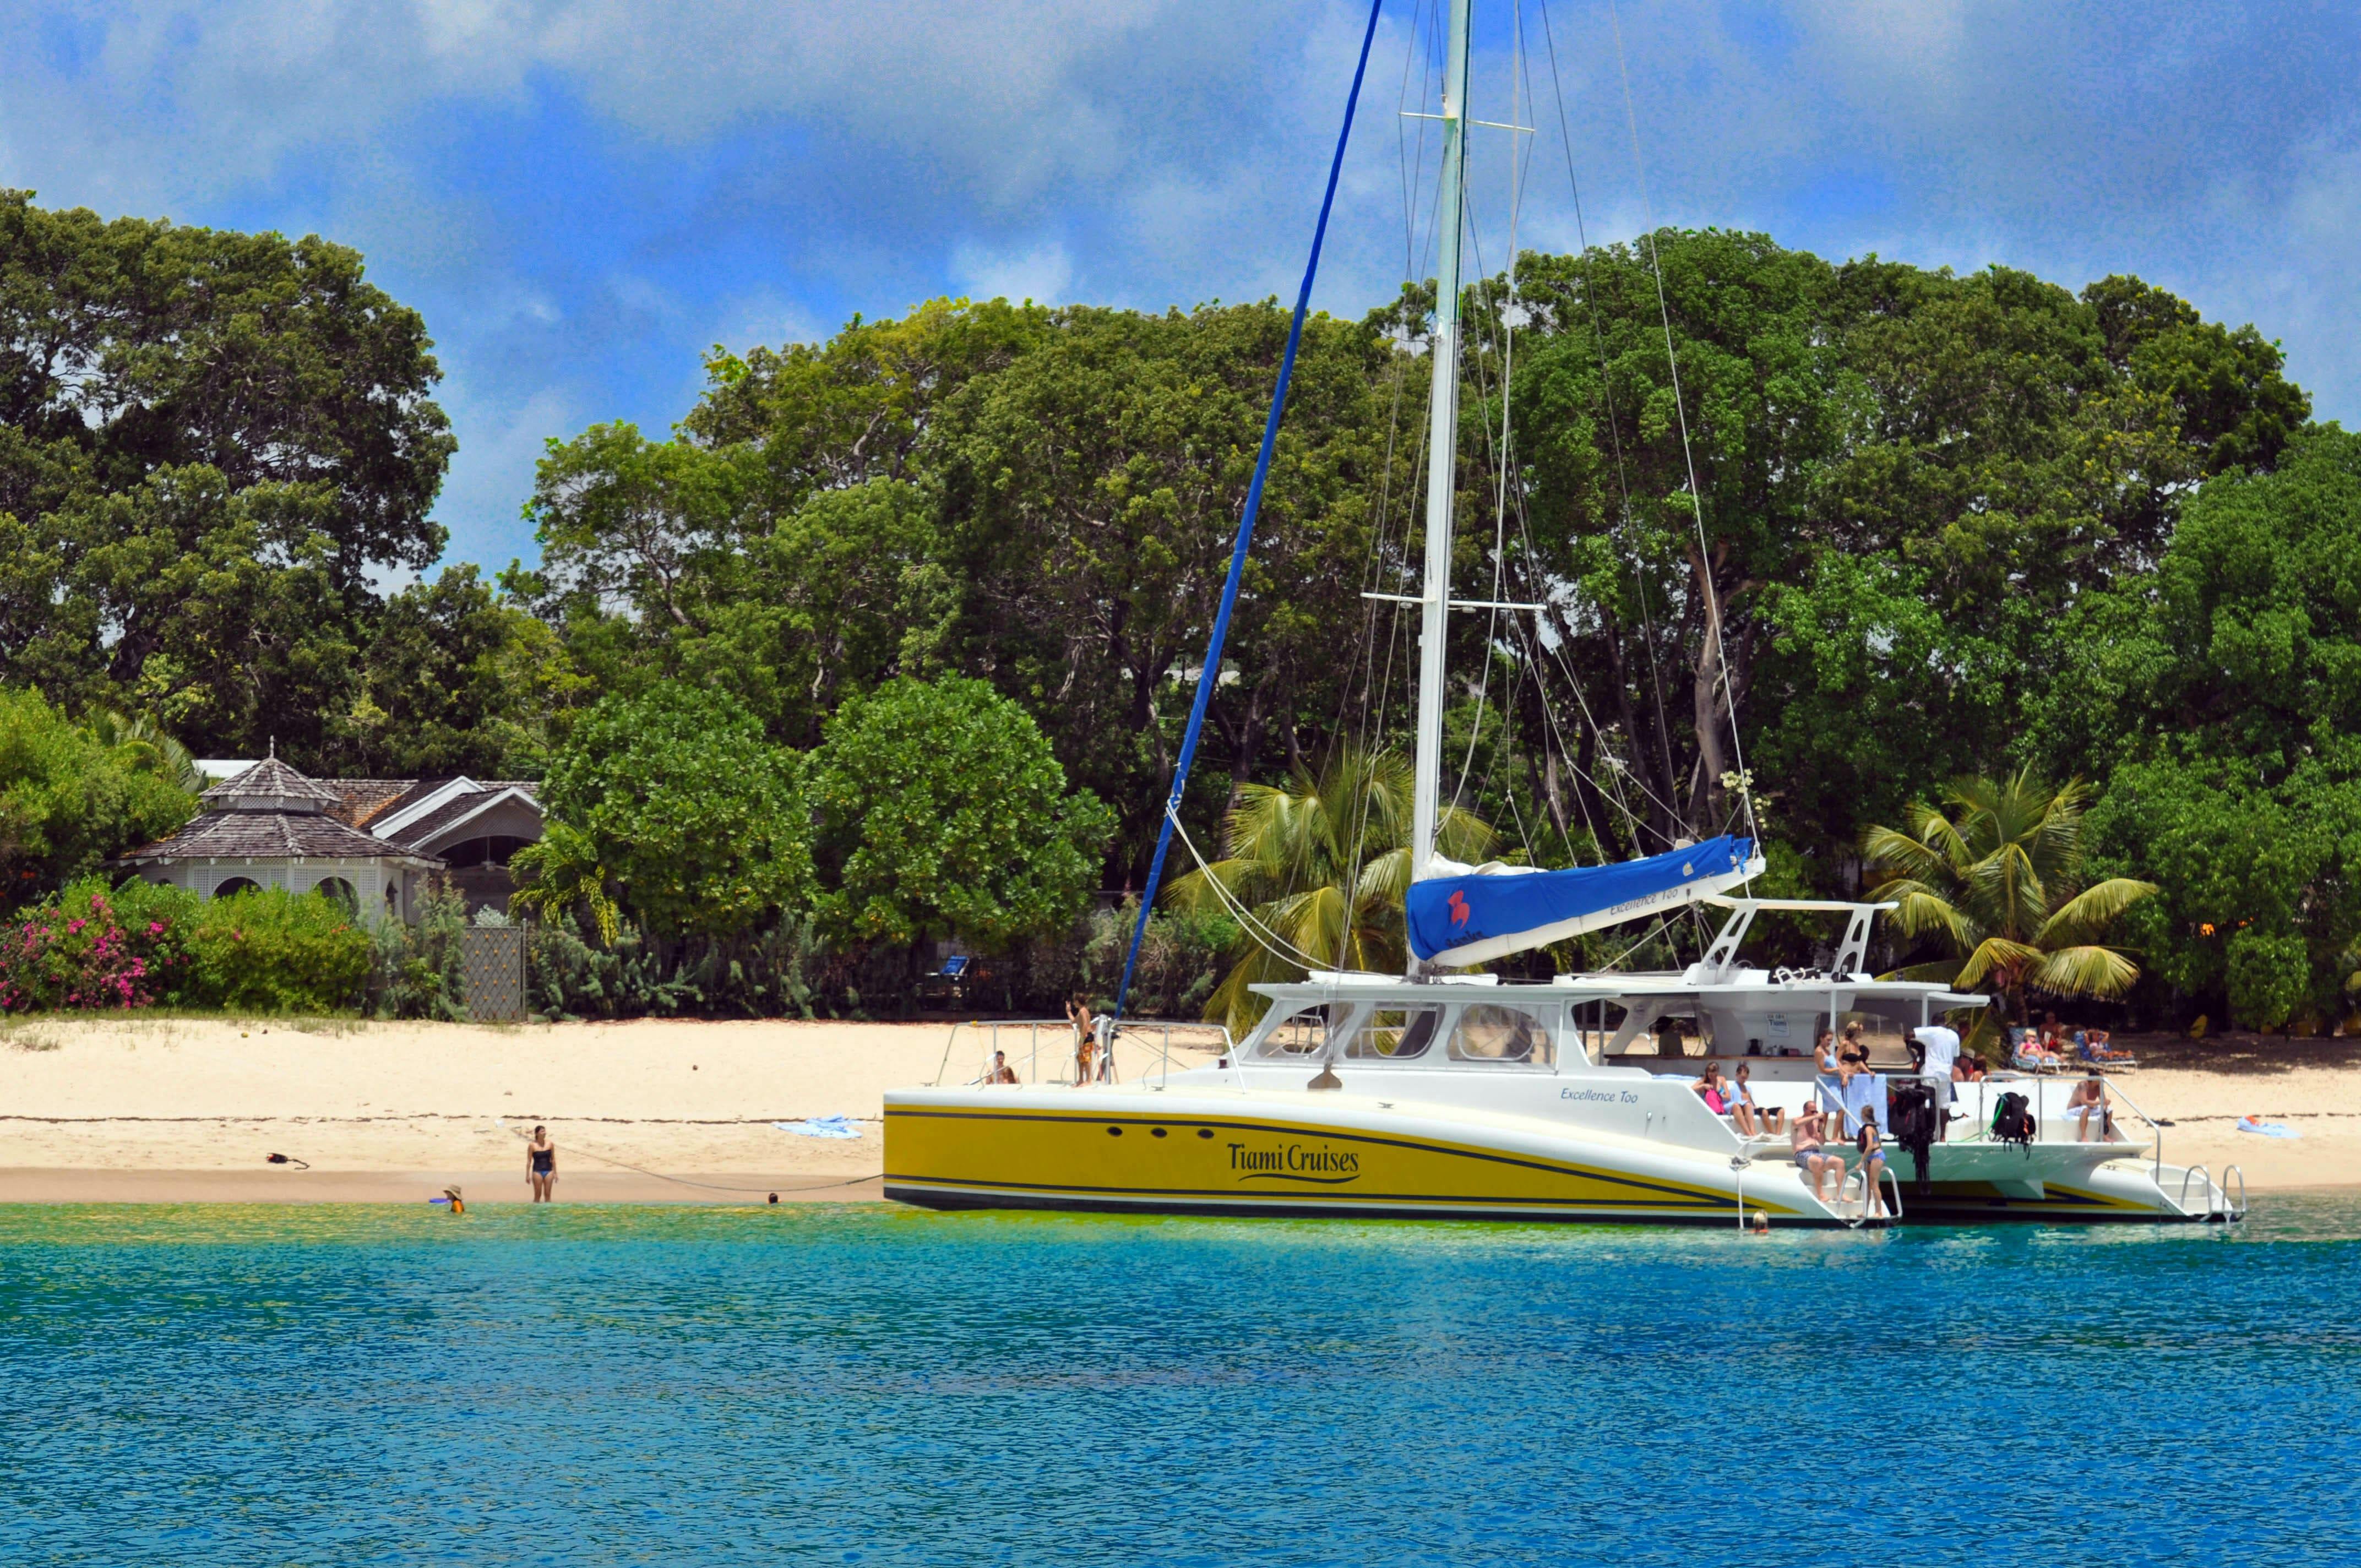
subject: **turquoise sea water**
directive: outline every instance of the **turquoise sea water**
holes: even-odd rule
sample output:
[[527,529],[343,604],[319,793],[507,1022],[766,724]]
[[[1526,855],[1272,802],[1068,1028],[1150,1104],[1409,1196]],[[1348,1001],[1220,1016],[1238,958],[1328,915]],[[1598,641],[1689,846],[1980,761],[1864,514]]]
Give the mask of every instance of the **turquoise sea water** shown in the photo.
[[2361,1553],[2356,1374],[2361,1374],[2361,1205],[2295,1196],[2264,1200],[2244,1230],[2004,1228],[1742,1238],[1724,1232],[934,1215],[887,1208],[0,1208],[0,1562],[48,1563],[2347,1563]]

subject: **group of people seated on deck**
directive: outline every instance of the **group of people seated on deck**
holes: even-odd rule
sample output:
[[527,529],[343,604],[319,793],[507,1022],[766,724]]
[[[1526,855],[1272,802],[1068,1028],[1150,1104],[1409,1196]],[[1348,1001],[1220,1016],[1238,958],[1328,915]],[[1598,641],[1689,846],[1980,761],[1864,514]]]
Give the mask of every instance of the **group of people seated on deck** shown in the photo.
[[1709,1058],[1693,1089],[1715,1114],[1728,1116],[1738,1132],[1746,1138],[1779,1132],[1784,1113],[1779,1107],[1762,1107],[1755,1102],[1750,1081],[1751,1067],[1741,1060],[1733,1079],[1723,1076],[1719,1059]]

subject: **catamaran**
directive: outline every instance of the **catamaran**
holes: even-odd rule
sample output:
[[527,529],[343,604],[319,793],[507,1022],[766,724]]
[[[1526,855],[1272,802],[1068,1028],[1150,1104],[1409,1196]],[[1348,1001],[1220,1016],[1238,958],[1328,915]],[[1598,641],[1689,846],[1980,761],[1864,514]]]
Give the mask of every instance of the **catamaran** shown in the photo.
[[[1987,1006],[1986,996],[1866,972],[1872,927],[1885,904],[1751,897],[1764,864],[1749,827],[1627,862],[1562,870],[1456,863],[1439,855],[1447,620],[1454,608],[1522,609],[1450,597],[1472,0],[1447,0],[1429,434],[1410,885],[1404,912],[1411,972],[1383,975],[1309,967],[1302,981],[1254,986],[1268,1006],[1258,1023],[1209,1063],[1150,1072],[1124,1082],[969,1082],[890,1091],[884,1098],[884,1193],[923,1206],[1277,1215],[1853,1225],[1911,1220],[2233,1220],[2246,1211],[2243,1179],[2163,1162],[2160,1127],[2111,1080],[2107,1109],[2087,1116],[2068,1103],[2070,1080],[2002,1075],[1970,1084],[1926,1078],[1912,1042],[1957,1044],[1940,1018]],[[1138,917],[1143,929],[1165,865],[1247,552],[1378,15],[1373,4],[1286,351]],[[1664,971],[1598,970],[1517,982],[1468,968],[1609,927],[1704,907],[1724,912],[1719,933],[1697,962]],[[1740,949],[1758,915],[1843,919],[1830,961],[1806,969],[1750,967]],[[1700,1075],[1719,1061],[1747,1064],[1752,1107],[1744,1114],[1700,1092]],[[1822,1032],[1855,1029],[1869,1058],[1861,1070],[1832,1075],[1815,1051]],[[1828,1120],[1819,1171],[1795,1157],[1790,1123],[1813,1107]],[[1856,1134],[1866,1120],[1885,1135],[1883,1163],[1863,1159]],[[1707,1043],[1704,1057],[1676,1049],[1690,1036]]]

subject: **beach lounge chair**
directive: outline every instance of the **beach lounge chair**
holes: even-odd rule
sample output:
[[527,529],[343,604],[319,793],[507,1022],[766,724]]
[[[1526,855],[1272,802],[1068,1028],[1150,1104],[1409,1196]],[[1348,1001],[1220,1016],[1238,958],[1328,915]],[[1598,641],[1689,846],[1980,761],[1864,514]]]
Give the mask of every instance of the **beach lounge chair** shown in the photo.
[[2030,1028],[2012,1027],[2007,1031],[2010,1047],[2010,1065],[2020,1071],[2052,1072],[2059,1070],[2058,1066],[2037,1054],[2039,1034]]
[[2111,1070],[2119,1069],[2136,1069],[2139,1065],[2136,1059],[2125,1054],[2097,1047],[2085,1039],[2078,1043],[2077,1055],[2081,1062]]

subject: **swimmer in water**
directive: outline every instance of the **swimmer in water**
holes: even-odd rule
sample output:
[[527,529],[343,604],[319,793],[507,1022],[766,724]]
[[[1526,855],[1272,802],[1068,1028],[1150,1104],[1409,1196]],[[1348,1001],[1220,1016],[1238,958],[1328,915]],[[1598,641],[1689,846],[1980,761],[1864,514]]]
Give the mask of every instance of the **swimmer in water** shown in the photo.
[[553,1189],[555,1179],[555,1150],[544,1125],[536,1124],[527,1152],[527,1177],[533,1202],[554,1201]]

